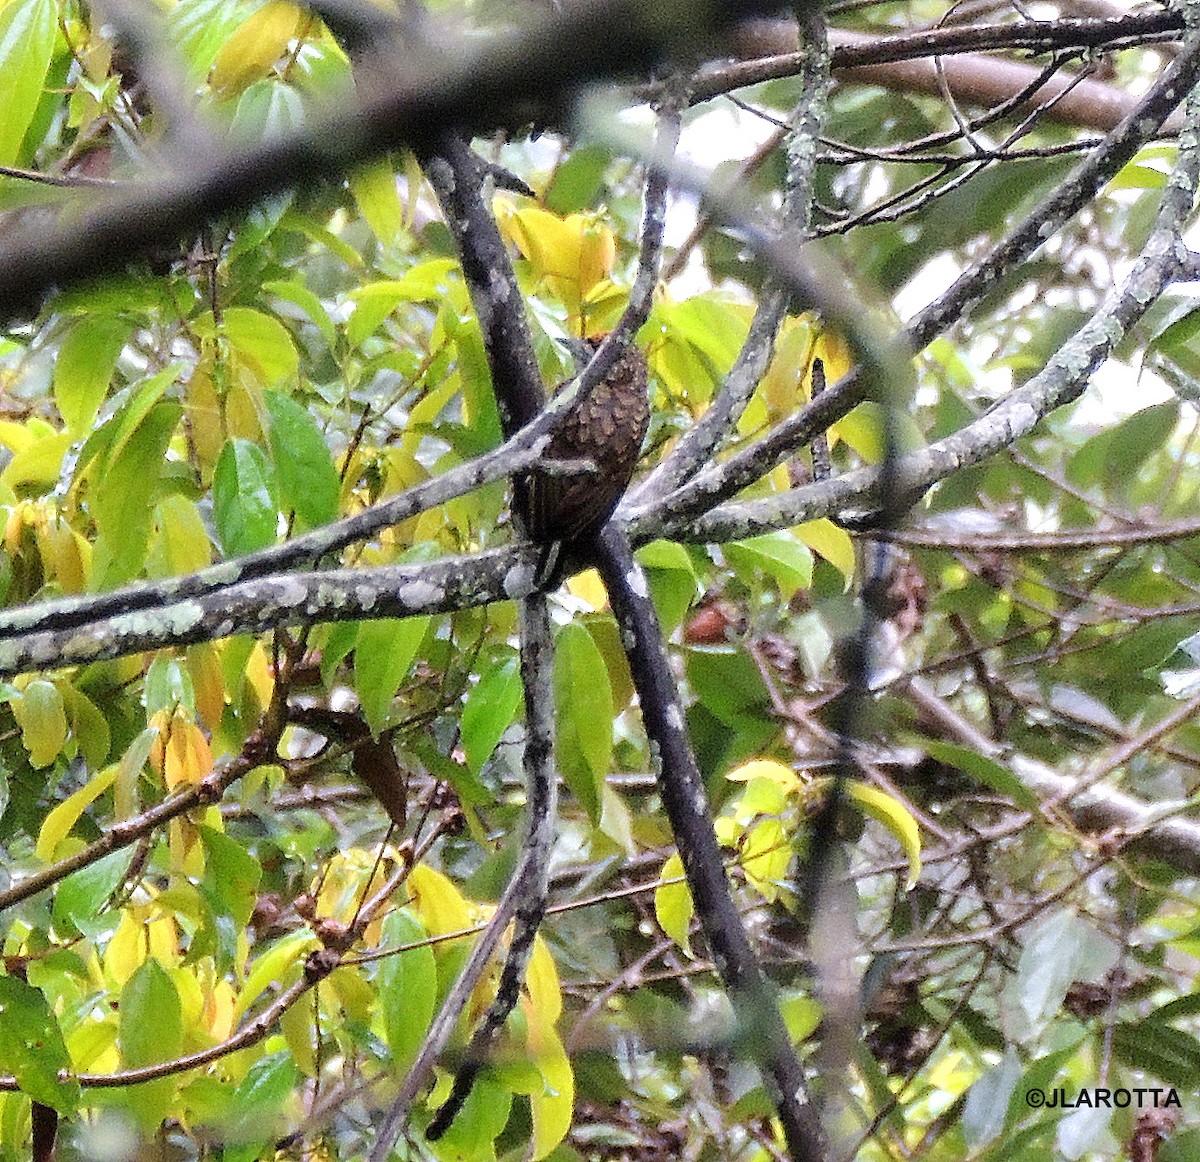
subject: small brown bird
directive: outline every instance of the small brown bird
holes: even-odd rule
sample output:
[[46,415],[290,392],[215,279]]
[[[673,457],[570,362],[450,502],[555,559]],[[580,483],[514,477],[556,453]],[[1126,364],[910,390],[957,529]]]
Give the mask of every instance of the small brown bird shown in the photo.
[[[566,414],[554,430],[545,454],[549,460],[589,459],[596,465],[596,472],[559,475],[536,472],[515,479],[514,502],[532,541],[545,547],[534,579],[540,589],[559,583],[570,548],[596,534],[614,511],[632,476],[648,426],[647,364],[642,353],[631,341],[626,343],[606,376]],[[588,357],[596,351],[603,336],[585,341]]]

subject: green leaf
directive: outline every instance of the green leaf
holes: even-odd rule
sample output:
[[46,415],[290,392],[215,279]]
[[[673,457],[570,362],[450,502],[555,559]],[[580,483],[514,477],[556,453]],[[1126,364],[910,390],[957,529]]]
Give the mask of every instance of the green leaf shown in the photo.
[[1194,1087],[1195,1080],[1200,1074],[1200,1041],[1192,1034],[1159,1021],[1150,1020],[1133,1023],[1119,1023],[1114,1031],[1113,1048],[1118,1058],[1134,1068],[1151,1074],[1167,1084],[1183,1089]]
[[645,569],[652,599],[664,634],[670,634],[678,627],[691,604],[699,596],[700,588],[694,564],[685,547],[672,542],[656,541],[642,547],[637,553],[637,559]]
[[1079,487],[1088,487],[1102,483],[1112,487],[1129,484],[1150,455],[1165,448],[1179,418],[1179,404],[1176,399],[1166,403],[1153,405],[1134,413],[1116,425],[1106,428],[1086,441],[1070,459],[1066,473],[1069,481]]
[[130,854],[124,850],[118,850],[66,877],[59,885],[55,893],[52,912],[56,924],[68,923],[86,935],[96,935],[112,928],[116,918],[112,915],[103,913],[102,909],[123,879],[130,864]]
[[478,774],[493,752],[502,735],[512,723],[520,706],[522,691],[518,660],[515,654],[510,651],[497,657],[481,675],[479,681],[468,693],[462,713],[460,730],[468,766],[473,774]]
[[275,501],[275,484],[271,466],[261,448],[247,440],[235,437],[226,441],[218,457],[213,480],[213,516],[219,540],[226,557],[234,557],[250,553],[274,543],[276,538],[278,511]]
[[182,1010],[179,995],[174,982],[157,960],[152,957],[140,964],[121,991],[117,1040],[125,1066],[135,1068],[169,1060],[180,1055],[183,1039]]
[[333,520],[337,515],[341,484],[326,442],[311,413],[292,398],[270,389],[263,394],[270,419],[270,443],[281,507],[294,511],[306,527],[316,527]]
[[[260,80],[248,87],[238,100],[230,130],[230,135],[248,144],[277,138],[302,129],[304,125],[304,107],[302,97],[293,86],[274,79]],[[281,376],[260,378],[259,383],[280,382]]]
[[1011,799],[1015,805],[1035,812],[1041,809],[1037,797],[1025,787],[1016,776],[998,762],[967,747],[943,741],[922,738],[919,743],[929,756],[936,760],[972,776],[993,790]]
[[206,870],[202,892],[217,911],[230,917],[239,928],[244,928],[248,923],[257,899],[257,890],[262,874],[262,869],[257,860],[239,843],[223,833],[199,824],[198,831],[207,853]]
[[155,402],[137,427],[113,447],[102,471],[98,473],[92,507],[99,531],[93,563],[93,588],[110,588],[138,574],[146,561],[153,514],[153,503],[163,475],[167,447],[182,414],[182,407],[176,401]]
[[335,344],[337,339],[336,328],[327,310],[319,297],[310,289],[297,279],[291,280],[272,280],[264,283],[262,289],[300,308],[317,328],[331,349]]
[[53,0],[13,0],[0,11],[0,109],[4,110],[0,122],[0,164],[8,165],[20,160],[20,150],[26,133],[38,109],[51,60],[57,28],[57,10]]
[[512,1104],[512,1093],[483,1075],[477,1081],[458,1116],[453,1121],[444,1136],[432,1145],[437,1158],[443,1162],[467,1162],[471,1160],[494,1162],[496,1157],[494,1143],[508,1121]]
[[0,1070],[15,1077],[20,1090],[33,1100],[63,1112],[71,1112],[80,1101],[80,1088],[75,1080],[59,1081],[59,1071],[70,1068],[70,1059],[58,1024],[43,993],[16,977],[0,974],[0,1028],[4,1029],[0,1041]]
[[557,712],[556,727],[556,758],[564,780],[595,823],[599,820],[601,808],[601,786],[609,771],[612,753],[613,710],[611,684],[601,652],[584,626],[573,622],[562,627],[557,636],[553,679]]
[[[393,1070],[403,1069],[415,1058],[432,1020],[437,996],[437,970],[432,946],[425,945],[386,957],[380,962],[378,978],[378,1004],[383,1017],[384,1037],[391,1051]],[[394,948],[424,940],[429,936],[409,910],[400,908],[388,914],[383,924],[382,943],[384,948]]]
[[799,589],[808,589],[812,584],[813,562],[811,549],[791,533],[785,531],[767,534],[728,544],[724,548],[725,557],[737,572],[747,571],[751,577],[758,572],[766,573],[778,582],[783,600],[790,600]]
[[567,159],[558,167],[544,196],[544,202],[547,208],[560,215],[568,215],[592,206],[602,189],[606,170],[613,157],[611,150],[603,144],[589,144],[575,147]]
[[1010,1046],[1001,1062],[989,1070],[973,1084],[968,1092],[962,1116],[963,1129],[968,1143],[972,1148],[978,1148],[998,1137],[1004,1127],[1010,1101],[1022,1074],[1020,1061],[1014,1049]]
[[254,1063],[236,1088],[232,1107],[239,1115],[226,1136],[233,1142],[265,1142],[275,1137],[283,1124],[285,1110],[301,1080],[300,1073],[288,1052],[277,1052],[264,1057]]
[[355,687],[367,722],[373,734],[377,734],[388,718],[393,698],[407,674],[425,636],[430,620],[428,614],[402,619],[381,619],[362,623],[360,627],[355,651],[354,666]]
[[77,438],[90,432],[100,406],[108,392],[115,364],[130,334],[131,324],[110,314],[83,315],[73,322],[62,343],[54,369],[54,391],[56,404],[69,432]]

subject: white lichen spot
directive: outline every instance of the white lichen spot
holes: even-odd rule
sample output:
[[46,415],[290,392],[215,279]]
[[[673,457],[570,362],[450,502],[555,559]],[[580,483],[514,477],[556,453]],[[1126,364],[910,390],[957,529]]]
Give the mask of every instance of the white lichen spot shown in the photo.
[[648,597],[649,593],[644,572],[639,569],[631,569],[626,576],[626,581],[631,591],[641,598],[644,599]]
[[112,621],[114,637],[126,635],[141,636],[164,634],[174,636],[188,632],[203,620],[205,610],[197,601],[187,601],[161,609],[144,611],[136,611],[116,617]]
[[296,578],[289,578],[279,584],[275,597],[277,604],[284,608],[294,608],[303,604],[307,597],[307,587]]
[[677,705],[672,704],[668,709],[666,713],[666,720],[669,726],[674,730],[682,732],[684,728],[684,724],[681,712]]
[[205,580],[211,585],[226,585],[234,583],[241,579],[242,569],[235,560],[220,563],[204,571]]
[[522,562],[508,569],[505,574],[502,585],[505,595],[510,599],[518,599],[530,594],[534,588],[534,569],[529,563]]
[[236,625],[232,619],[225,619],[215,627],[214,634],[216,638],[221,638],[229,636],[234,632]]
[[364,612],[370,612],[376,604],[378,597],[378,593],[373,587],[365,585],[359,585],[355,587],[355,592],[359,608]]
[[397,596],[410,609],[419,609],[432,606],[444,599],[444,588],[427,580],[417,579],[400,587],[397,592]]

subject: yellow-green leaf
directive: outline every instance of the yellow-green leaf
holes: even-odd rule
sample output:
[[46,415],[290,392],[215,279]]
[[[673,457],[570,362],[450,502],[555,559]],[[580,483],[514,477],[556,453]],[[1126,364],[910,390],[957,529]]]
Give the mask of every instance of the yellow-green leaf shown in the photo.
[[756,779],[766,779],[782,788],[787,793],[795,792],[803,786],[802,782],[790,768],[775,760],[753,760],[739,766],[725,776],[728,780],[736,782],[749,782]]
[[395,240],[403,224],[403,209],[400,199],[394,169],[385,161],[374,161],[353,171],[348,180],[349,188],[364,218],[379,241],[386,246]]
[[248,18],[225,43],[216,56],[209,80],[216,91],[234,95],[267,75],[276,61],[286,50],[298,27],[301,12],[288,0],[273,0]]
[[51,60],[57,28],[57,7],[52,0],[13,0],[0,11],[0,110],[0,164],[10,164],[20,159],[20,149],[40,103]]
[[849,585],[856,571],[856,557],[852,537],[844,530],[825,517],[795,527],[791,531],[815,552],[840,571]]
[[664,863],[661,874],[662,882],[655,892],[654,904],[656,917],[662,929],[687,955],[691,956],[689,930],[694,908],[688,885],[683,878],[684,873],[681,859],[678,854],[673,854]]
[[544,1087],[529,1094],[533,1127],[533,1140],[530,1155],[532,1162],[536,1162],[550,1154],[566,1135],[572,1124],[574,1092],[574,1077],[570,1062],[557,1034],[552,1028],[543,1027],[536,1062]]
[[22,735],[22,741],[28,752],[31,765],[36,768],[47,767],[61,751],[67,736],[67,721],[62,695],[54,684],[43,679],[35,679],[28,684],[19,696],[12,699],[10,705]]
[[921,842],[918,823],[906,806],[893,796],[863,783],[851,781],[846,784],[846,792],[862,809],[865,813],[888,829],[899,842],[908,860],[909,870],[906,886],[910,888],[916,883],[921,871]]
[[748,880],[768,902],[773,902],[779,895],[779,883],[784,879],[791,857],[791,846],[779,820],[769,818],[761,820],[752,826],[746,834],[740,849],[742,866]]

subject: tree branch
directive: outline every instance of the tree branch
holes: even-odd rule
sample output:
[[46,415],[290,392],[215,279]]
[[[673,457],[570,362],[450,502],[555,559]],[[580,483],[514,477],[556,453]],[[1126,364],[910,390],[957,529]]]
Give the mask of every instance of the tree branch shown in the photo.
[[624,535],[611,521],[599,538],[597,564],[622,633],[647,734],[657,760],[660,795],[674,835],[698,917],[716,967],[740,1021],[739,1044],[763,1068],[793,1162],[817,1162],[826,1156],[823,1138],[798,1059],[733,900],[714,830],[705,789],[688,738],[684,715],[643,571],[634,559]]

